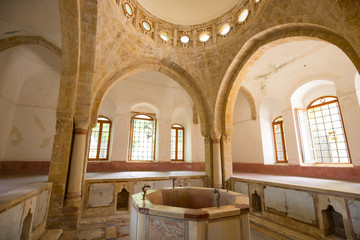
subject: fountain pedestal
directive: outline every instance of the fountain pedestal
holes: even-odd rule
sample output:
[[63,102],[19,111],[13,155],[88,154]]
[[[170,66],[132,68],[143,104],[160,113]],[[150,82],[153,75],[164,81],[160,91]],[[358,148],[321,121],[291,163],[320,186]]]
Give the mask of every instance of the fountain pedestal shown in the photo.
[[130,233],[130,240],[190,239],[204,239],[211,240],[224,239],[228,240],[237,239],[246,240],[250,239],[249,220],[249,201],[248,196],[238,193],[220,189],[220,208],[217,208],[216,196],[213,192],[214,188],[185,187],[187,188],[166,188],[155,190],[149,190],[145,200],[142,200],[143,196],[142,193],[132,195]]

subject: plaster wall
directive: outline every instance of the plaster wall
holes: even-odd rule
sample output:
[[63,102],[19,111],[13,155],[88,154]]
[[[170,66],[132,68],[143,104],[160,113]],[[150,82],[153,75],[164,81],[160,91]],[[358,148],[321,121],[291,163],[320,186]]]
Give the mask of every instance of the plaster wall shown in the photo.
[[5,117],[1,119],[1,123],[0,154],[0,161],[50,161],[52,151],[53,139],[55,133],[56,111],[57,101],[60,84],[59,59],[54,53],[43,47],[34,45],[20,46],[6,50],[0,54],[1,68],[2,73],[0,77],[0,111],[6,113]]
[[248,102],[243,94],[240,91],[237,97],[235,106],[234,110],[233,131],[231,144],[232,148],[233,163],[251,162],[263,163],[262,157],[261,138],[259,124],[259,120],[251,120],[251,111]]
[[204,143],[199,124],[193,124],[193,103],[189,96],[179,85],[169,78],[162,74],[158,73],[152,73],[147,77],[142,74],[127,78],[115,84],[105,97],[99,109],[99,114],[107,117],[113,121],[110,152],[111,161],[127,161],[128,157],[131,111],[150,113],[156,113],[157,122],[156,151],[155,161],[164,162],[170,162],[170,130],[172,124],[181,124],[185,129],[185,162],[204,162]]
[[[263,51],[245,78],[243,84],[250,92],[256,100],[255,102],[259,117],[258,124],[249,124],[257,121],[241,121],[241,115],[237,113],[238,109],[245,109],[246,102],[239,91],[235,104],[233,126],[232,145],[233,163],[252,163],[275,164],[274,140],[271,123],[277,116],[283,116],[284,121],[285,139],[288,161],[289,165],[300,165],[302,160],[300,141],[297,135],[297,125],[294,113],[296,108],[306,108],[311,101],[321,96],[329,95],[338,97],[341,109],[353,166],[358,166],[360,162],[360,151],[353,145],[360,141],[359,126],[354,122],[359,118],[360,111],[354,84],[355,80],[356,70],[349,58],[339,49],[333,45],[326,43],[312,40],[294,41],[282,43],[274,46],[263,46]],[[257,156],[262,145],[263,156]],[[258,131],[261,140],[255,135]],[[238,145],[246,146],[243,150]],[[246,110],[241,113],[246,115]],[[254,137],[257,141],[253,142]]]

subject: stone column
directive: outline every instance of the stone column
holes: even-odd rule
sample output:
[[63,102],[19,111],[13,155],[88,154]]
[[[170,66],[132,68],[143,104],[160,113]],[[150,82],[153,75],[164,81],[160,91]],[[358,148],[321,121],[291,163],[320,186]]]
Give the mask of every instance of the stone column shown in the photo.
[[221,145],[220,147],[221,142],[220,138],[214,138],[212,142],[213,146],[213,187],[218,188],[222,188],[222,177],[221,158]]
[[83,128],[76,128],[74,131],[74,136],[69,173],[67,191],[66,190],[65,206],[70,207],[74,207],[74,209],[80,210],[81,200],[81,193],[83,178],[85,150],[86,144],[86,139],[87,129]]
[[232,154],[231,147],[232,149],[231,142],[231,137],[229,136],[222,136],[221,139],[221,147],[222,167],[222,171],[223,181],[224,181],[230,178],[233,174],[232,158]]
[[213,183],[213,177],[212,154],[212,141],[210,136],[206,136],[208,137],[204,137],[205,151],[205,173],[207,178],[206,179],[205,186],[208,187],[212,187]]

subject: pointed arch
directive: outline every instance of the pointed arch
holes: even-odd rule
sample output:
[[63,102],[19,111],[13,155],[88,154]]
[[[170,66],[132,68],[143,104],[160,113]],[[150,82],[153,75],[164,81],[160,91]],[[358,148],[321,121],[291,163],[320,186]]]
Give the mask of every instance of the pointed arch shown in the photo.
[[254,57],[259,58],[262,53],[255,54],[258,49],[269,43],[280,44],[284,42],[298,40],[309,39],[322,40],[330,43],[341,49],[350,59],[359,72],[360,70],[360,57],[350,43],[342,36],[324,27],[313,24],[304,24],[295,23],[291,24],[286,24],[270,28],[255,35],[244,44],[230,65],[224,77],[220,87],[218,97],[215,108],[215,121],[214,119],[215,128],[221,129],[226,134],[231,134],[232,130],[233,110],[238,92],[241,87],[242,81],[250,70],[255,61],[249,61]]
[[123,64],[102,80],[95,90],[91,108],[90,120],[92,126],[96,119],[97,113],[99,109],[101,101],[107,92],[116,82],[134,74],[147,71],[151,71],[160,72],[170,77],[182,86],[189,95],[196,106],[198,110],[201,126],[201,132],[203,136],[207,136],[210,116],[208,116],[210,107],[206,105],[204,98],[205,99],[201,92],[195,83],[195,79],[185,70],[175,63],[168,59],[162,59],[148,58],[138,61],[134,61],[127,64]]
[[7,49],[21,45],[40,45],[45,47],[54,53],[59,57],[61,58],[61,49],[51,42],[47,40],[43,37],[42,36],[30,35],[20,35],[18,36],[13,36],[1,39],[0,40],[0,52],[1,52]]

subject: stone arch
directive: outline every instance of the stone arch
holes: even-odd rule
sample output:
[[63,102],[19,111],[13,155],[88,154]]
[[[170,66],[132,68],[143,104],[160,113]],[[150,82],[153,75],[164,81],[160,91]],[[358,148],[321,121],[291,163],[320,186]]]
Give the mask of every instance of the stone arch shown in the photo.
[[60,48],[55,45],[41,36],[31,35],[21,35],[17,36],[13,36],[1,39],[0,40],[0,52],[10,48],[15,47],[19,45],[40,45],[45,47],[54,53],[61,58],[61,56],[62,52]]
[[210,109],[205,103],[204,97],[198,87],[196,86],[194,78],[185,70],[175,63],[167,59],[161,59],[150,58],[136,61],[127,64],[123,64],[100,82],[95,91],[91,106],[90,119],[90,126],[94,125],[101,102],[107,92],[116,82],[134,74],[141,72],[150,71],[160,72],[170,77],[182,86],[189,95],[198,110],[201,126],[201,132],[204,137],[209,135],[208,129],[210,116],[208,116]]
[[250,38],[242,47],[230,65],[224,77],[219,90],[218,98],[216,102],[214,120],[215,128],[221,130],[226,135],[231,135],[232,131],[233,111],[234,106],[238,92],[241,87],[242,80],[250,70],[255,61],[261,56],[262,52],[255,53],[262,47],[270,43],[279,44],[289,41],[308,39],[322,40],[334,45],[341,49],[350,59],[358,71],[360,70],[360,57],[349,42],[342,36],[333,31],[321,26],[313,24],[304,24],[292,23],[290,24],[284,24],[270,28],[259,33]]
[[257,116],[255,101],[255,100],[251,93],[248,89],[243,86],[241,86],[239,90],[245,97],[247,100],[250,108],[251,114],[251,118],[252,120],[256,120]]

